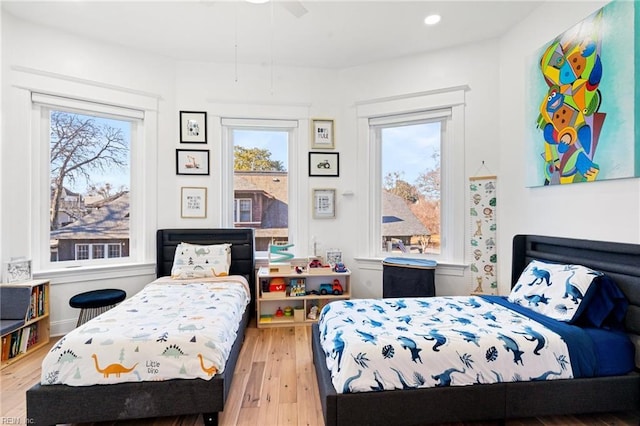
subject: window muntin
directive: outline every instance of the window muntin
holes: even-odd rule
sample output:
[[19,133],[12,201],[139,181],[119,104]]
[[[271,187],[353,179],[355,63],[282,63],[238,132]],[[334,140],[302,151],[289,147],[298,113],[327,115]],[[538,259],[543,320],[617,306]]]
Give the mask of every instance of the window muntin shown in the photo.
[[87,244],[75,244],[75,260],[93,260],[109,258],[120,258],[122,253],[121,244],[115,243],[89,243]]
[[105,257],[105,246],[101,244],[93,244],[92,246],[91,244],[92,254],[92,259],[101,259]]
[[252,221],[252,199],[234,199],[234,223],[248,223]]

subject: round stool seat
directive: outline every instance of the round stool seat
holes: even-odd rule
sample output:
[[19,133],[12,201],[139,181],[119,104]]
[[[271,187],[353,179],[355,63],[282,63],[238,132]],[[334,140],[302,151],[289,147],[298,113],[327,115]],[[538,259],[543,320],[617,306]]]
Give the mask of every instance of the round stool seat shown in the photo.
[[71,307],[81,309],[79,317],[76,326],[81,325],[102,313],[107,311],[126,298],[126,292],[118,289],[101,289],[86,292],[75,295],[68,301]]
[[72,297],[69,302],[70,306],[74,308],[97,308],[116,304],[122,301],[126,298],[126,292],[118,289],[102,289],[100,290],[94,290],[78,294]]

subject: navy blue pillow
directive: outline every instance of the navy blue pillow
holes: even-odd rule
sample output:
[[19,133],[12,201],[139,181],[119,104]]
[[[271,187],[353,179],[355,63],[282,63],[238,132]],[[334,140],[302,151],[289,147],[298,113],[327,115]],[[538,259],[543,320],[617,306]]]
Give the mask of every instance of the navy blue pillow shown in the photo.
[[588,302],[575,323],[580,325],[601,328],[620,329],[624,329],[624,319],[628,305],[628,301],[613,279],[604,274],[595,278],[588,293]]

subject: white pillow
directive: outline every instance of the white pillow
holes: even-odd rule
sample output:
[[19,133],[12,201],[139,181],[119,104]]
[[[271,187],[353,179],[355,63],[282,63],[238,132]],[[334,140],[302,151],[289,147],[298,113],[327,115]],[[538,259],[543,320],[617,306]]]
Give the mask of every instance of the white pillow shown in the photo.
[[205,245],[199,245],[181,242],[176,248],[171,274],[172,279],[183,279],[198,278],[228,275],[231,262],[231,244]]
[[603,274],[581,265],[546,263],[533,259],[522,273],[508,297],[509,302],[521,305],[551,318],[562,321],[570,322],[577,318],[588,302],[587,294],[595,277]]

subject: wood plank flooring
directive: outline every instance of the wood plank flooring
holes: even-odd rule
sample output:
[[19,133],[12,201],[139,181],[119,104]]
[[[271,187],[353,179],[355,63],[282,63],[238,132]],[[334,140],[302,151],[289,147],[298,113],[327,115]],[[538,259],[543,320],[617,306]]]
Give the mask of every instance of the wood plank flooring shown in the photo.
[[[220,415],[219,422],[221,426],[251,426],[255,425],[276,426],[298,425],[317,426],[324,424],[311,352],[310,327],[306,326],[265,329],[258,329],[253,325],[247,329],[246,338],[237,365],[225,411]],[[26,414],[25,391],[40,379],[40,363],[46,352],[55,342],[55,337],[49,346],[40,349],[29,356],[2,370],[0,378],[0,424],[14,424],[27,425]],[[583,426],[627,426],[640,424],[640,406],[639,411],[590,415],[558,416],[510,420],[506,422],[506,426],[560,425]],[[200,426],[204,424],[201,416],[192,415],[166,418],[147,419],[135,421],[105,422],[81,426],[171,426]],[[449,426],[496,426],[497,422],[453,423]]]

